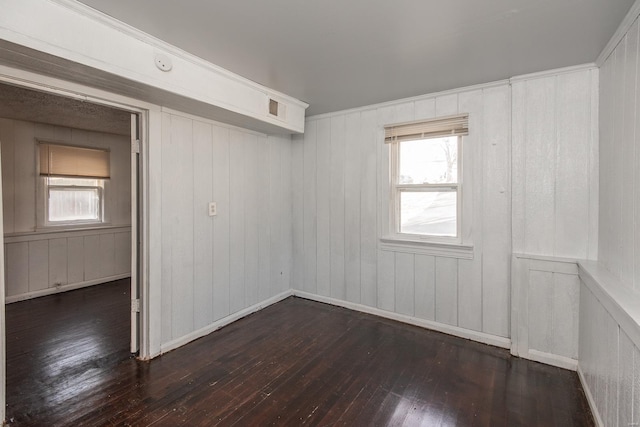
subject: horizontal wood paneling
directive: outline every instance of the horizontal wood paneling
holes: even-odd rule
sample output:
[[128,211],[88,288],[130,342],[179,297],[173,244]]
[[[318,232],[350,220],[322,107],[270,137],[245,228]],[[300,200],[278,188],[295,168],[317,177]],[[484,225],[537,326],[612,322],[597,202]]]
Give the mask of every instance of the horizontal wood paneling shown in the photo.
[[640,52],[640,31],[637,19],[602,66],[600,78],[601,105],[600,112],[600,188],[599,229],[600,233],[599,260],[625,284],[640,291],[640,138],[640,121],[638,113],[638,102],[640,98],[640,77],[637,71]]
[[[189,339],[224,318],[244,310],[290,289],[292,254],[292,230],[291,207],[293,190],[291,182],[291,138],[267,136],[166,110],[162,115],[161,167],[162,241],[161,299],[162,303],[162,345],[165,349]],[[217,216],[209,218],[207,206],[212,201],[217,202]]]
[[12,302],[112,280],[130,275],[131,269],[131,227],[113,227],[102,229],[41,233],[31,233],[11,236],[5,239],[5,266],[6,300]]
[[14,233],[31,232],[44,223],[43,212],[36,211],[43,208],[43,203],[38,203],[36,193],[38,179],[36,165],[36,140],[46,140],[82,146],[110,149],[111,178],[105,182],[105,222],[116,225],[131,225],[131,191],[130,142],[128,137],[30,122],[0,118],[0,141],[2,148],[2,169],[4,233]]
[[[509,86],[505,85],[421,98],[377,108],[368,108],[307,119],[305,135],[295,137],[293,154],[294,176],[293,244],[295,248],[293,289],[409,316],[504,337],[509,337],[509,273],[511,248],[510,225],[510,127],[511,95]],[[388,222],[388,148],[382,142],[383,125],[391,123],[428,118],[468,111],[472,130],[465,140],[464,235],[474,246],[474,260],[464,261],[441,256],[430,256],[379,249],[378,244]],[[483,237],[482,229],[491,230],[491,238]]]

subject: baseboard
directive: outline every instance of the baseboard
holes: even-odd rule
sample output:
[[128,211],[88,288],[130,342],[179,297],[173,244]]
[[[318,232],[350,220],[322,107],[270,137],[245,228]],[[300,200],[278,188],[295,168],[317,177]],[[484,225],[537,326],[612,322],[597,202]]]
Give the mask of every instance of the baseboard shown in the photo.
[[463,338],[502,348],[509,349],[511,345],[511,340],[507,338],[461,328],[444,324],[395,313],[364,305],[309,293],[297,290],[292,291],[294,296],[345,308],[409,324]]
[[163,354],[182,346],[190,342],[207,335],[219,329],[244,317],[292,296],[292,291],[288,290],[268,299],[232,314],[217,321],[200,329],[190,333],[184,336],[161,345],[160,348],[160,354]]
[[601,418],[593,396],[589,387],[579,364],[578,363],[577,371],[579,379],[588,401],[595,422],[598,427],[604,427],[604,423],[603,423]]
[[131,277],[131,272],[127,273],[85,281],[46,289],[37,291],[30,292],[12,296],[8,296],[4,299],[6,304],[54,294],[78,289],[123,279]]
[[530,360],[565,369],[573,371],[576,371],[578,366],[578,361],[575,359],[553,354],[530,349],[526,355],[520,355],[520,357]]

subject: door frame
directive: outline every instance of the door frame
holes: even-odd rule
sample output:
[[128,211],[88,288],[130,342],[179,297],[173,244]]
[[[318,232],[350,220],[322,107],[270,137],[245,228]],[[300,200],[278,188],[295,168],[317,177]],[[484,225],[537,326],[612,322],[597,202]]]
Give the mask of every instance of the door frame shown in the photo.
[[[131,271],[137,271],[139,294],[139,310],[138,359],[146,360],[157,354],[157,337],[151,336],[150,329],[151,319],[158,316],[151,313],[153,307],[150,303],[149,276],[150,245],[149,240],[149,142],[152,135],[159,136],[161,132],[160,127],[160,117],[161,111],[159,106],[140,101],[113,93],[19,69],[0,65],[0,82],[16,86],[123,110],[138,115],[140,122],[140,135],[139,174],[137,186],[139,203],[137,215],[140,228],[137,233],[140,237],[138,258],[140,263]],[[0,249],[0,426],[6,418],[6,341],[5,318],[5,289],[4,236],[2,224],[2,188],[0,184],[0,234],[2,238]],[[132,245],[136,236],[132,235]],[[135,208],[132,204],[132,216]]]

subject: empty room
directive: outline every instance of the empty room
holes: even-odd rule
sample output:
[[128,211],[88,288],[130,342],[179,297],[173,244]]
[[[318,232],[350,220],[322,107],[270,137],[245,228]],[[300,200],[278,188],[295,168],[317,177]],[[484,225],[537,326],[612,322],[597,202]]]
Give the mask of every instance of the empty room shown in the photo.
[[640,424],[640,0],[351,1],[304,2],[125,0],[0,0],[0,150],[2,174],[0,227],[0,419],[10,426],[194,425],[617,426]]

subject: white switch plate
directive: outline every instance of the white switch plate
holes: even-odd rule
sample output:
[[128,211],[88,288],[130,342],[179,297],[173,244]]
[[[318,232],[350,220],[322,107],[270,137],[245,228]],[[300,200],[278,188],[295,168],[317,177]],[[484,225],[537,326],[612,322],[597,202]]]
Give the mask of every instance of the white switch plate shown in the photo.
[[217,214],[217,209],[216,202],[209,202],[208,208],[209,214],[209,216],[216,216]]

